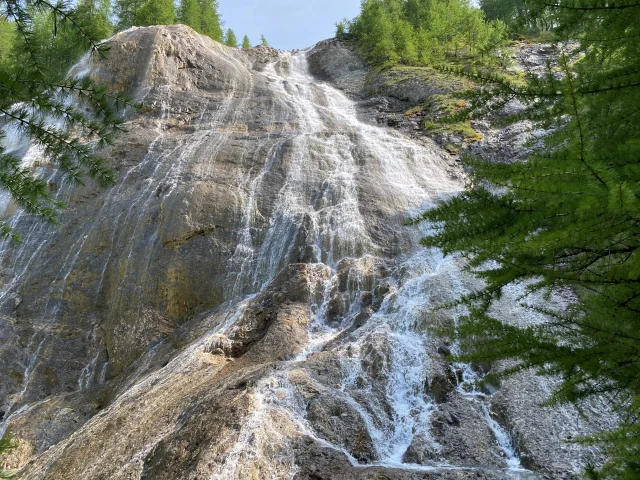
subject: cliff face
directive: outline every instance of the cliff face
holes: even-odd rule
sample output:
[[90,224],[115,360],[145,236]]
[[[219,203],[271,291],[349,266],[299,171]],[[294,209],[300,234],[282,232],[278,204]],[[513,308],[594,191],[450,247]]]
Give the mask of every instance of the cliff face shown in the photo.
[[[458,260],[419,248],[420,231],[401,222],[434,201],[463,189],[464,173],[436,144],[375,125],[371,111],[396,99],[368,98],[363,92],[366,69],[351,49],[328,41],[309,52],[290,53],[259,47],[248,51],[229,49],[182,26],[131,29],[113,38],[108,59],[88,61],[78,67],[114,89],[127,89],[144,107],[128,113],[128,131],[107,154],[121,175],[118,185],[106,191],[64,185],[31,148],[25,153],[69,205],[61,226],[43,225],[26,215],[13,214],[10,221],[26,238],[20,246],[2,246],[0,341],[0,428],[12,430],[20,446],[9,460],[24,479],[369,478],[539,478],[521,466],[561,479],[589,461],[599,461],[598,453],[561,443],[565,436],[590,430],[574,411],[537,408],[546,384],[532,377],[519,377],[493,396],[470,387],[483,368],[445,363],[442,356],[457,346],[430,334],[429,327],[453,323],[462,312],[431,310],[474,286],[460,271]],[[536,321],[518,302],[518,288],[506,298],[500,315]],[[515,450],[504,426],[517,433]]]

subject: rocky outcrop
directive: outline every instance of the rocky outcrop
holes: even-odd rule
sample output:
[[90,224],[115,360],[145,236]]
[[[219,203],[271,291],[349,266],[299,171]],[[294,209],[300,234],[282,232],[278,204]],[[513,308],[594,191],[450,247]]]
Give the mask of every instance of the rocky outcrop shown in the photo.
[[[113,89],[126,89],[143,107],[125,112],[128,131],[106,153],[119,173],[119,184],[107,191],[69,186],[43,165],[37,173],[51,177],[69,208],[60,226],[42,225],[29,215],[6,213],[25,240],[20,246],[2,245],[0,303],[0,427],[11,429],[20,446],[8,460],[23,479],[314,479],[541,478],[536,473],[512,468],[519,460],[504,440],[511,431],[525,467],[547,474],[569,475],[591,458],[570,449],[561,452],[565,467],[548,469],[544,462],[559,451],[543,425],[556,425],[558,410],[532,409],[531,428],[522,426],[520,401],[508,384],[493,397],[473,389],[480,369],[450,364],[451,340],[435,338],[430,328],[454,323],[459,312],[433,308],[472,288],[474,280],[463,275],[460,261],[419,247],[420,230],[402,223],[439,198],[455,194],[464,188],[465,172],[429,138],[379,126],[378,114],[404,101],[382,87],[374,97],[365,92],[372,75],[350,46],[337,41],[323,42],[309,52],[282,52],[266,47],[243,50],[227,48],[182,26],[133,28],[112,38],[109,57],[78,66]],[[504,316],[525,319],[524,309],[517,302],[504,308]]]
[[[561,408],[541,405],[540,399],[548,398],[555,383],[553,379],[536,377],[534,372],[527,372],[504,381],[492,400],[492,408],[498,419],[511,431],[524,467],[542,471],[550,478],[556,479],[575,478],[572,474],[587,464],[597,465],[603,461],[602,453],[596,446],[587,447],[574,442],[578,437],[591,435],[595,432],[614,428],[617,417],[609,411],[606,399],[592,400],[587,404],[581,406],[582,412],[572,408]],[[571,465],[571,471],[567,472],[567,464]]]
[[310,71],[318,78],[330,82],[337,87],[351,95],[359,95],[363,93],[370,69],[361,58],[353,47],[336,39],[319,42],[308,54],[308,60]]

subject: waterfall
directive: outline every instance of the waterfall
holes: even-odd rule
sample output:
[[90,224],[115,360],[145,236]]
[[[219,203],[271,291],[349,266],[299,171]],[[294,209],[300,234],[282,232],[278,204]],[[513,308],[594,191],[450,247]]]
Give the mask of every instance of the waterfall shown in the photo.
[[[358,156],[365,157],[383,173],[385,181],[398,190],[397,205],[407,217],[421,211],[439,197],[460,191],[461,184],[444,173],[439,159],[430,148],[420,146],[399,134],[359,121],[354,102],[328,84],[320,83],[309,73],[305,53],[285,56],[286,68],[277,71],[273,65],[264,73],[291,105],[300,120],[300,130],[290,134],[293,151],[286,182],[282,187],[264,241],[257,247],[248,242],[251,221],[257,214],[255,201],[246,202],[250,210],[243,212],[246,223],[244,241],[235,253],[245,261],[251,259],[253,268],[240,267],[239,275],[254,276],[247,281],[259,290],[269,284],[283,265],[293,245],[297,229],[309,218],[307,237],[312,238],[315,261],[324,263],[332,269],[333,277],[324,283],[321,304],[315,304],[307,348],[293,360],[259,384],[253,416],[243,426],[235,444],[221,471],[211,478],[241,478],[248,473],[244,468],[265,452],[266,446],[256,441],[272,428],[273,414],[288,417],[300,432],[347,456],[354,466],[362,465],[345,447],[322,438],[306,418],[306,407],[287,376],[308,359],[328,348],[336,351],[344,372],[338,388],[322,386],[355,410],[365,424],[373,443],[375,461],[368,464],[398,468],[431,470],[456,468],[443,459],[430,466],[404,464],[402,458],[415,436],[422,435],[432,440],[434,452],[441,449],[429,432],[429,419],[436,406],[424,390],[429,374],[427,347],[430,333],[416,328],[421,318],[438,305],[438,299],[432,299],[429,288],[436,281],[450,282],[449,301],[465,291],[450,278],[461,273],[453,259],[445,259],[436,251],[424,251],[417,245],[396,268],[406,272],[402,281],[385,279],[396,283],[395,290],[366,324],[336,345],[331,345],[334,340],[349,330],[361,310],[359,282],[367,283],[363,275],[350,285],[349,302],[339,322],[331,321],[326,310],[338,282],[337,266],[346,259],[364,262],[379,255],[381,249],[368,234],[360,208],[355,177],[362,174]],[[517,475],[520,465],[507,434],[491,416],[483,403],[483,418],[494,433],[496,444],[505,451],[507,474]],[[322,191],[309,201],[308,176],[313,174],[313,159],[319,155],[331,166],[322,184]],[[387,355],[375,380],[368,369],[368,347],[375,343],[388,345]],[[282,457],[269,473],[267,478],[290,478],[297,472],[293,458]],[[376,382],[383,384],[384,398],[367,397]],[[268,436],[274,441],[283,435],[273,430]],[[255,192],[260,174],[250,187]],[[353,144],[363,148],[355,156]]]
[[[154,472],[179,476],[184,470],[209,479],[294,478],[321,458],[355,472],[427,472],[494,475],[485,478],[537,478],[521,466],[517,444],[503,418],[494,414],[492,395],[475,387],[484,373],[470,364],[449,365],[437,352],[442,341],[431,328],[455,324],[463,309],[436,310],[473,289],[475,280],[463,271],[463,260],[419,245],[429,226],[409,227],[402,222],[464,189],[464,174],[436,144],[373,123],[356,100],[309,73],[308,52],[243,51],[226,48],[178,26],[128,30],[115,37],[111,55],[123,59],[120,44],[161,28],[167,35],[154,37],[159,46],[141,60],[144,70],[132,83],[145,110],[127,119],[130,132],[108,153],[119,173],[119,184],[104,191],[66,185],[44,166],[42,172],[58,183],[57,196],[70,204],[61,226],[46,225],[1,205],[14,228],[25,236],[21,246],[1,246],[0,310],[10,321],[0,324],[27,346],[17,360],[0,348],[0,358],[14,373],[7,383],[2,431],[37,408],[54,408],[49,398],[81,405],[100,398],[100,410],[83,425],[63,427],[74,434],[60,439],[24,470],[25,479],[43,478],[67,461],[77,478],[153,478]],[[529,322],[542,321],[523,306],[527,286],[515,286],[498,309],[499,316]],[[28,160],[30,147],[13,137],[6,140]],[[132,65],[144,50],[130,51]],[[301,457],[323,451],[306,464]],[[113,442],[92,441],[108,436]]]

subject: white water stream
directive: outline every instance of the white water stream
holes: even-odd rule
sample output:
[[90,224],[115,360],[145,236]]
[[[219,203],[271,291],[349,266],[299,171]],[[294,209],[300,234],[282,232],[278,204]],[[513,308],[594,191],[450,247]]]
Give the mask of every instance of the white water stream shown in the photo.
[[[373,181],[384,181],[383,192],[396,192],[387,199],[387,207],[401,218],[417,214],[437,199],[460,191],[463,183],[448,173],[446,163],[433,147],[423,145],[398,133],[359,121],[356,104],[332,86],[319,82],[309,73],[305,52],[288,55],[259,74],[268,80],[275,96],[288,105],[287,116],[296,118],[298,128],[281,130],[259,172],[249,171],[235,181],[246,186],[247,198],[239,214],[238,243],[228,263],[225,293],[237,306],[216,329],[194,344],[167,366],[169,370],[183,358],[203,351],[227,333],[241,317],[249,302],[267,286],[290,260],[301,224],[307,225],[306,237],[317,262],[330,267],[333,277],[326,282],[313,311],[308,344],[302,353],[259,382],[255,390],[253,411],[240,430],[228,455],[213,478],[222,480],[241,478],[245,467],[274,447],[260,439],[285,445],[290,438],[274,427],[276,418],[286,418],[298,431],[324,446],[343,453],[355,467],[365,466],[345,446],[322,437],[307,417],[307,408],[289,375],[319,354],[334,353],[342,374],[335,385],[317,383],[317,387],[357,412],[371,440],[374,459],[368,465],[415,470],[470,468],[451,465],[444,459],[427,466],[403,463],[403,456],[416,437],[428,438],[435,453],[442,449],[431,433],[430,418],[439,408],[425,392],[432,366],[428,352],[431,335],[423,325],[435,306],[465,292],[456,260],[422,249],[417,242],[421,232],[414,231],[415,249],[396,258],[384,259],[384,246],[373,240],[362,194],[382,188]],[[245,105],[231,96],[213,112],[200,111],[201,129],[189,137],[189,144],[166,137],[162,125],[171,115],[167,97],[156,136],[144,160],[123,173],[121,183],[109,191],[91,223],[80,228],[51,287],[43,314],[47,320],[56,318],[69,278],[93,232],[107,225],[111,233],[97,278],[94,299],[99,300],[111,260],[118,254],[130,260],[140,245],[148,245],[142,264],[151,265],[152,246],[158,243],[159,231],[146,231],[149,212],[162,185],[164,198],[174,195],[194,153],[205,144],[214,152],[226,142]],[[49,240],[53,228],[30,220],[21,248],[12,251],[11,280],[0,289],[0,303],[12,300]],[[516,476],[521,466],[508,434],[489,413],[487,398],[459,387],[460,393],[479,405],[484,419],[504,454],[506,474]],[[22,390],[12,395],[0,428],[3,434],[11,418],[24,412],[23,400],[47,335],[36,332],[27,348]],[[277,195],[271,217],[264,220],[258,204],[263,186],[285,144],[288,150],[287,176]],[[105,383],[109,360],[101,357],[100,340],[92,332],[87,364],[80,370],[76,387],[80,391]],[[381,305],[358,329],[353,326],[358,315],[363,313],[362,296],[384,283],[387,292]],[[330,313],[332,296],[341,280],[340,264],[346,260],[353,261],[339,319]],[[289,478],[296,472],[295,459],[282,453],[273,464],[270,478]],[[132,202],[114,212],[112,202],[130,189],[138,189]],[[371,278],[371,270],[382,261],[393,265],[386,277]],[[6,144],[25,152],[25,162],[30,161],[30,148],[11,136]],[[133,262],[123,262],[122,278],[136,277],[141,271],[128,269]],[[461,365],[467,382],[474,382],[476,373],[467,365]],[[134,377],[126,383],[131,396],[140,385]],[[254,85],[236,85],[248,97]],[[18,212],[10,221],[13,226],[25,220]],[[259,221],[269,225],[258,236],[255,232]],[[62,199],[69,191],[63,184],[57,192]],[[211,132],[216,132],[216,144],[207,143]],[[214,154],[208,167],[212,173],[216,167]],[[286,123],[284,118],[273,118],[274,125]],[[142,184],[134,182],[140,177],[147,179]],[[5,245],[0,255],[9,251]]]
[[[235,254],[244,259],[241,275],[253,275],[253,287],[266,286],[279,270],[301,222],[308,216],[317,258],[334,270],[334,276],[325,283],[321,304],[315,306],[306,349],[278,372],[260,382],[255,395],[255,409],[249,420],[243,425],[232,451],[215,479],[241,478],[242,466],[256,461],[267,447],[256,439],[269,438],[276,444],[287,441],[273,427],[273,416],[285,416],[294,424],[299,432],[327,447],[343,453],[354,466],[362,466],[344,447],[330,442],[316,433],[307,416],[306,406],[288,378],[289,371],[325,349],[336,350],[344,373],[339,387],[317,385],[346,403],[360,415],[372,440],[376,459],[371,465],[413,470],[457,469],[445,461],[428,466],[403,463],[403,455],[417,434],[430,438],[430,416],[438,408],[423,390],[429,374],[428,333],[417,328],[421,319],[439,303],[431,297],[431,289],[441,281],[449,288],[449,301],[465,290],[450,277],[460,274],[454,261],[416,247],[416,251],[396,268],[406,273],[377,312],[347,340],[331,347],[326,347],[349,328],[361,310],[360,297],[367,289],[358,287],[367,280],[353,269],[349,293],[350,303],[340,321],[331,321],[327,313],[331,295],[339,280],[335,269],[341,260],[349,258],[365,262],[380,251],[369,236],[358,199],[356,178],[360,173],[353,151],[354,137],[365,138],[367,151],[384,173],[385,181],[402,193],[398,198],[407,216],[418,212],[437,197],[459,191],[460,184],[446,175],[440,165],[434,165],[432,152],[397,134],[358,121],[355,104],[339,91],[324,83],[318,83],[308,71],[304,53],[290,57],[290,71],[283,75],[271,67],[265,74],[273,79],[275,87],[281,86],[283,95],[290,94],[303,131],[294,139],[295,149],[287,180],[279,195],[278,205],[264,242],[257,247],[245,241]],[[318,150],[336,168],[326,181],[321,200],[309,206],[304,188],[310,159]],[[479,401],[485,419],[504,455],[507,474],[516,476],[521,467],[508,434],[491,416],[485,403]],[[270,478],[290,478],[296,473],[294,458],[283,456],[273,467]],[[385,348],[377,378],[372,379],[370,364],[378,346]],[[250,201],[245,216],[248,231],[255,213]],[[375,387],[383,389],[383,404],[374,391]],[[246,269],[249,264],[258,265],[257,269]],[[441,447],[432,439],[434,451]]]

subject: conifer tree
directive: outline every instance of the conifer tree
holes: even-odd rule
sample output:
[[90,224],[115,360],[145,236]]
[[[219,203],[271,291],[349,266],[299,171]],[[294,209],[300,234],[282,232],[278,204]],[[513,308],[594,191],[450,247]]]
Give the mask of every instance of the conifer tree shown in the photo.
[[506,23],[512,25],[515,23],[518,16],[518,10],[516,6],[516,0],[482,0],[480,3],[481,9],[485,12],[486,16],[489,20],[501,20]]
[[78,0],[76,10],[79,24],[89,37],[99,40],[104,40],[110,37],[113,33],[113,26],[111,23],[111,4],[110,0]]
[[178,14],[178,18],[179,22],[189,26],[198,32],[202,34],[201,6],[198,0],[182,0]]
[[17,38],[17,34],[14,23],[6,20],[4,18],[0,18],[0,68],[11,68],[12,62],[12,54]]
[[372,63],[380,65],[398,62],[394,38],[394,27],[390,12],[383,3],[373,0],[365,0],[362,5],[362,11],[360,16],[353,21],[352,31],[358,39],[360,47],[365,55]]
[[418,29],[428,27],[431,18],[432,0],[406,0],[404,7],[404,12],[408,21],[412,23],[413,27],[417,30]]
[[225,36],[225,42],[224,40],[225,45],[230,46],[228,47],[238,48],[238,45],[237,38],[233,30],[229,28],[226,33]]
[[425,64],[442,62],[448,56],[487,60],[501,50],[505,43],[501,39],[506,32],[503,24],[485,21],[482,11],[473,7],[465,0],[363,0],[360,15],[351,22],[340,22],[337,26],[337,37],[343,37],[347,34],[355,36],[361,51],[370,62],[376,65],[391,65],[395,63],[411,64]]
[[118,19],[117,28],[119,31],[127,29],[134,26],[136,14],[141,9],[145,2],[145,0],[115,0],[114,5],[114,12]]
[[[75,40],[79,45],[84,45],[95,55],[101,55],[108,46],[96,42],[83,27],[81,16],[75,8],[61,4],[52,4],[44,0],[32,0],[29,8],[18,0],[1,0],[0,15],[13,23],[18,34],[16,42],[20,63],[14,68],[0,68],[0,136],[5,136],[8,129],[14,129],[31,140],[55,166],[72,181],[81,182],[89,176],[101,185],[113,184],[115,177],[114,172],[97,153],[96,149],[111,144],[114,134],[122,130],[122,122],[117,115],[118,110],[129,104],[124,96],[110,94],[87,78],[68,77],[66,71],[49,68],[43,61],[42,49],[55,38],[56,32],[74,32],[78,34]],[[21,161],[0,143],[0,185],[24,211],[50,221],[55,221],[64,205],[52,198],[46,181],[35,177],[32,171],[21,167]],[[37,30],[37,18],[46,23],[51,20],[52,14],[56,14],[48,36]],[[7,223],[0,223],[0,236],[14,236]]]
[[336,23],[336,35],[335,33],[336,38],[341,39],[345,38],[348,32],[348,24],[346,20],[342,20],[342,21]]
[[245,35],[243,39],[242,46],[243,49],[250,49],[251,47],[250,41],[247,35]]
[[260,42],[262,46],[269,46],[268,42],[264,35],[261,35]]
[[173,0],[146,0],[140,9],[136,13],[134,19],[134,24],[138,26],[163,25],[170,25],[175,23],[176,19],[176,13]]
[[222,43],[224,35],[222,27],[223,23],[218,12],[219,5],[218,4],[218,0],[199,0],[200,4],[202,33],[208,36],[212,39]]
[[[110,2],[106,0],[80,0],[71,12],[78,28],[73,28],[68,25],[58,25],[55,15],[50,12],[43,12],[35,15],[32,27],[33,38],[37,40],[39,47],[36,54],[39,58],[39,65],[53,72],[66,72],[86,52],[88,45],[82,40],[85,35],[98,41],[106,39],[112,35],[113,29],[110,20]],[[29,54],[24,44],[23,38],[18,37],[15,47],[14,56],[22,63]]]
[[[419,220],[431,221],[435,232],[422,241],[426,246],[442,248],[446,254],[458,252],[469,258],[469,270],[485,281],[485,287],[461,299],[470,309],[458,328],[467,354],[462,358],[490,360],[515,359],[519,363],[504,374],[533,367],[541,374],[559,375],[563,381],[553,393],[552,401],[577,403],[593,395],[603,395],[621,415],[621,424],[613,431],[580,441],[602,445],[612,460],[599,472],[590,467],[586,473],[592,478],[636,479],[640,476],[640,134],[640,5],[632,2],[603,3],[596,0],[559,0],[551,13],[558,23],[556,32],[563,41],[580,40],[580,47],[570,55],[560,54],[557,67],[541,79],[532,75],[525,87],[498,74],[459,72],[487,85],[469,97],[472,106],[465,114],[479,115],[517,98],[528,107],[516,117],[534,119],[550,132],[526,162],[496,163],[480,159],[466,160],[472,171],[472,189],[426,212]],[[501,323],[491,316],[491,307],[506,287],[515,283],[523,284],[527,292],[570,294],[576,298],[564,311],[539,303],[528,307],[549,318],[547,323],[521,328]],[[550,6],[543,0],[527,0],[528,10],[544,12]]]

